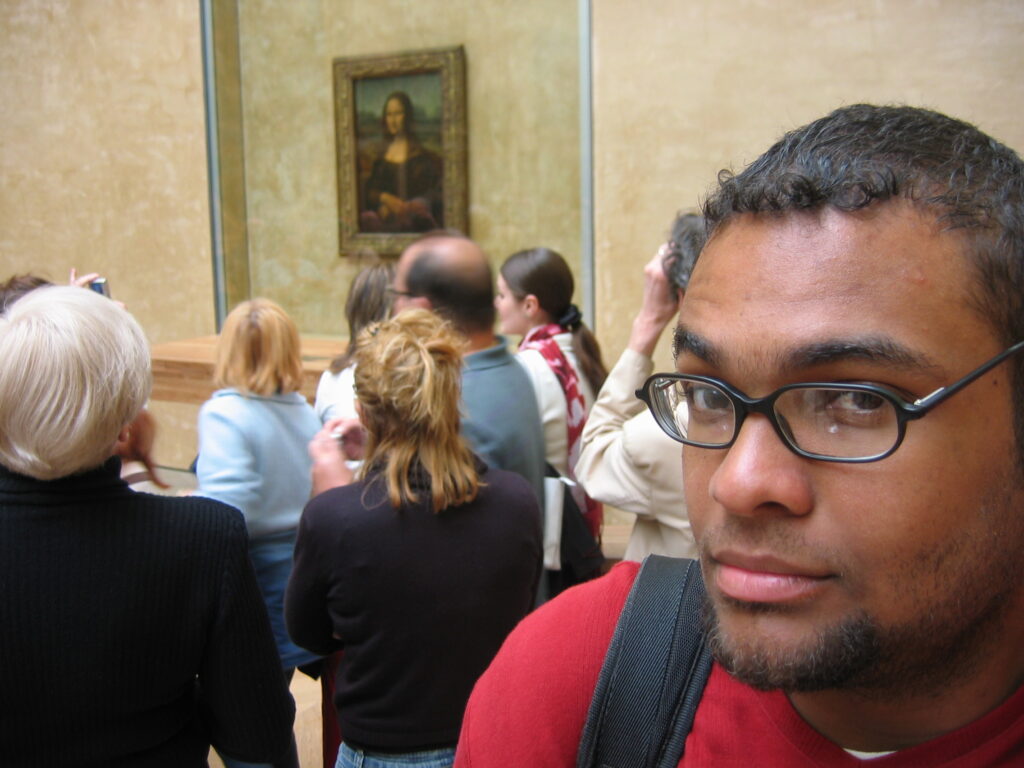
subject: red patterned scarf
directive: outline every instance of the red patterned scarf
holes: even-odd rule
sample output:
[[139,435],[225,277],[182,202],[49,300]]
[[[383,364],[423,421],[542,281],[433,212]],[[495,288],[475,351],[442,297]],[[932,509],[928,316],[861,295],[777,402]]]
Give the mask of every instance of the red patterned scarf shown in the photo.
[[[559,381],[566,399],[568,450],[568,477],[575,481],[574,467],[580,453],[580,440],[587,418],[586,403],[580,388],[578,376],[553,336],[566,332],[563,327],[555,323],[532,328],[524,337],[519,349],[533,349],[539,352]],[[595,539],[599,541],[603,512],[602,505],[585,494],[579,484],[572,486],[572,493]]]

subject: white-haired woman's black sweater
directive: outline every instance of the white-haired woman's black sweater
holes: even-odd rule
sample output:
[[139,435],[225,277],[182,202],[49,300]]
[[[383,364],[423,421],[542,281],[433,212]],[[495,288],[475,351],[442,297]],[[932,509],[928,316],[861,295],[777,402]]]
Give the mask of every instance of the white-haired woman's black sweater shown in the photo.
[[113,459],[97,470],[48,482],[31,479],[0,467],[0,761],[6,768],[60,766],[204,767],[211,742],[235,758],[259,762],[274,760],[289,748],[295,707],[284,680],[262,600],[247,555],[247,533],[240,513],[225,505],[208,499],[163,497],[131,491],[118,477],[120,461]]

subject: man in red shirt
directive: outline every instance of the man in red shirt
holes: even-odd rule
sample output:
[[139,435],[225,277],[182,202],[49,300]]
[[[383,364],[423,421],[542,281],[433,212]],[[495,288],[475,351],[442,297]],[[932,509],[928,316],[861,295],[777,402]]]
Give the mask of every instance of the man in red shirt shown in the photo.
[[[926,110],[855,104],[790,133],[739,175],[724,175],[705,208],[710,237],[691,278],[675,337],[677,374],[660,374],[644,388],[658,423],[682,445],[686,497],[708,594],[706,627],[715,661],[679,766],[854,766],[870,759],[871,766],[1024,766],[1024,487],[1024,204],[1024,165],[1016,154],[965,123]],[[477,685],[466,712],[456,766],[574,766],[582,729],[606,648],[638,567],[624,562],[604,578],[572,590],[523,620]]]

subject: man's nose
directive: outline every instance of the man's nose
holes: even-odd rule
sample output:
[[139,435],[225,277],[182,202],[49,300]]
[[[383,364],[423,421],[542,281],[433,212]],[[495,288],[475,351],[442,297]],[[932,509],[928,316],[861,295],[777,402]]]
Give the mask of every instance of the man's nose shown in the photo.
[[770,510],[792,515],[807,515],[813,507],[813,494],[808,471],[809,460],[794,454],[784,442],[767,417],[760,414],[750,414],[744,421],[733,445],[723,451],[725,455],[712,475],[709,491],[715,501],[732,514],[750,516]]

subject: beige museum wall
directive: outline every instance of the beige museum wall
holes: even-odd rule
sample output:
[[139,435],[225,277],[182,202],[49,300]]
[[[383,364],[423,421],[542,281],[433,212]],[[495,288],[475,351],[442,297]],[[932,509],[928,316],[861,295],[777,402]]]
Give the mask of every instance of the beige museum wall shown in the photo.
[[[626,344],[642,283],[641,268],[663,239],[676,210],[693,205],[714,180],[718,169],[750,162],[784,132],[841,105],[860,102],[898,102],[928,106],[968,120],[1020,152],[1024,152],[1024,4],[1016,0],[737,0],[710,3],[657,0],[593,0],[597,332],[610,363]],[[663,369],[671,365],[668,338],[663,338],[656,362]]]
[[240,5],[242,95],[249,235],[249,266],[253,293],[269,296],[283,304],[307,333],[344,335],[342,304],[349,282],[362,264],[350,257],[339,258],[331,59],[340,56],[358,56],[464,45],[467,64],[470,231],[497,263],[516,249],[543,244],[561,251],[576,265],[579,261],[578,45],[576,0],[523,0],[512,6],[463,0],[426,0],[413,4],[400,0],[314,0],[298,3],[247,0]]
[[[167,0],[6,0],[0,4],[0,201],[0,278],[30,270],[62,283],[71,267],[102,272],[109,278],[112,291],[141,322],[152,344],[215,332],[198,3]],[[162,463],[186,467],[195,451],[194,407],[157,403],[153,405],[161,426],[155,457]]]
[[[750,160],[782,132],[842,103],[864,100],[923,103],[971,120],[1020,151],[1024,149],[1024,45],[1024,5],[1014,0],[812,0],[693,2],[593,0],[597,330],[611,363],[624,346],[640,290],[640,267],[659,244],[675,211],[697,200],[720,168]],[[155,342],[214,332],[198,3],[182,0],[4,0],[0,10],[0,276],[31,269],[61,280],[71,265],[103,271]],[[241,18],[243,34],[259,34],[243,44],[246,161],[254,196],[250,206],[255,291],[276,291],[306,330],[340,333],[340,299],[356,266],[337,257],[329,62],[332,57],[463,43],[468,49],[471,229],[497,257],[541,238],[570,254],[578,249],[575,3],[560,0],[558,21],[549,23],[542,2],[482,7],[457,0],[441,15],[425,4],[244,0]],[[194,408],[161,404],[158,460],[183,466],[194,449]],[[544,112],[524,98],[530,91],[556,111]],[[285,258],[282,266],[258,266],[263,255]],[[670,364],[664,342],[658,365]]]
[[198,3],[173,0],[140,3],[132,0],[6,0],[0,4],[0,189],[0,277],[21,271],[43,272],[53,280],[64,281],[71,266],[106,274],[114,294],[138,317],[153,343],[214,332],[214,321]]

